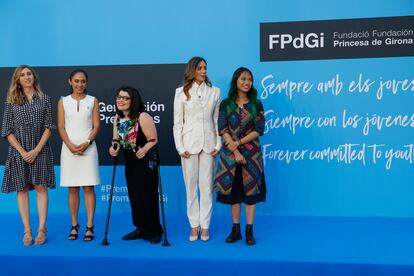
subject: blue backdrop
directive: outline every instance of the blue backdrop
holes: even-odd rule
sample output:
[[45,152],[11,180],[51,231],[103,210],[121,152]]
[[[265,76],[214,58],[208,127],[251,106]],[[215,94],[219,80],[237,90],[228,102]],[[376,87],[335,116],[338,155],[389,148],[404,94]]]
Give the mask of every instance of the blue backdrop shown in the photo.
[[[410,0],[328,1],[319,0],[261,1],[233,0],[225,1],[213,0],[205,2],[156,0],[152,1],[121,0],[117,1],[45,0],[34,1],[2,0],[0,4],[0,67],[9,67],[25,64],[36,66],[69,66],[182,63],[197,54],[207,59],[209,77],[226,95],[232,73],[238,66],[246,66],[253,70],[257,89],[267,112],[267,132],[261,140],[265,153],[268,200],[257,209],[259,215],[366,216],[413,217],[414,173],[409,144],[413,143],[414,133],[412,126],[388,126],[364,128],[366,121],[379,116],[413,115],[412,108],[414,101],[413,89],[397,88],[392,94],[389,87],[380,85],[388,81],[413,80],[414,57],[270,62],[260,62],[260,23],[317,20],[401,16],[414,14],[414,2]],[[185,214],[185,191],[180,167],[161,167],[168,213]],[[314,86],[309,93],[294,93],[291,98],[284,91],[268,93],[272,83],[276,87],[287,80],[293,84],[307,81]],[[319,151],[338,149],[354,149],[364,160],[358,160],[318,159]],[[50,212],[59,213],[67,212],[66,189],[58,188],[50,193]],[[102,166],[101,171],[102,187],[98,188],[98,212],[105,212],[107,188],[110,183],[111,167]],[[122,169],[119,169],[114,211],[119,212],[128,211]],[[0,212],[17,212],[15,194],[0,196]],[[289,128],[289,124],[283,126],[279,120],[306,116],[316,121],[311,125]],[[337,92],[342,83],[342,89],[338,95],[333,95],[330,89],[325,93],[318,92],[318,85],[336,79]],[[368,80],[371,85],[363,92],[352,91],[352,81],[362,84]],[[215,205],[214,213],[228,213],[228,207]],[[360,118],[356,127],[342,125],[347,122]],[[373,144],[381,155],[373,159]],[[298,151],[297,161],[288,151]],[[7,91],[2,91],[3,100]],[[4,167],[0,166],[0,177]],[[59,166],[55,172],[59,176]],[[317,126],[325,121],[326,125]]]

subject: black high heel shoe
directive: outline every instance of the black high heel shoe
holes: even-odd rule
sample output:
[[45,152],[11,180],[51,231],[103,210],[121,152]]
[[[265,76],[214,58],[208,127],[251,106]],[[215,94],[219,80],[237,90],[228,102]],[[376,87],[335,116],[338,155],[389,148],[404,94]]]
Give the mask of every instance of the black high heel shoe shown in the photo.
[[[87,225],[86,228],[85,235],[83,240],[86,241],[92,241],[94,238],[94,226],[88,227]],[[88,231],[92,233],[92,234],[87,235],[87,233]]]
[[[71,228],[70,233],[68,237],[68,240],[74,240],[78,239],[78,230],[80,229],[80,225],[78,224],[74,225],[72,225]],[[72,233],[72,231],[76,231],[76,233]]]

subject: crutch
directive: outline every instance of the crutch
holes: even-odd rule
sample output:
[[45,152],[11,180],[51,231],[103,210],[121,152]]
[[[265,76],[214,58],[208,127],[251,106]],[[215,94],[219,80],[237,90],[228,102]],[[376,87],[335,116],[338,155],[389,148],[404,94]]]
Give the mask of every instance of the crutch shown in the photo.
[[[113,156],[114,162],[111,186],[110,195],[109,199],[108,206],[106,221],[104,236],[104,237],[101,243],[102,246],[108,246],[109,244],[107,237],[110,218],[111,209],[112,203],[113,193],[115,181],[116,168],[117,166],[118,155],[114,157]],[[114,143],[113,146],[114,150],[117,150],[118,147],[118,143]]]
[[162,186],[160,170],[160,164],[158,164],[158,176],[159,180],[158,182],[158,186],[160,197],[161,201],[160,199],[161,210],[162,220],[164,235],[163,234],[164,238],[163,241],[162,246],[170,246],[170,243],[168,242],[167,233],[166,223],[165,216],[164,203],[164,199],[162,190]]

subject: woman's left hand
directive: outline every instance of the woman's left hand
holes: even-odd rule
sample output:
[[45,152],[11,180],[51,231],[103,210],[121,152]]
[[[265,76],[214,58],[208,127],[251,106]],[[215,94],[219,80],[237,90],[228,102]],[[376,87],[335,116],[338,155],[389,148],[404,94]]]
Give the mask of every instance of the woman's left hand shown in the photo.
[[30,164],[32,164],[35,160],[37,157],[39,153],[40,152],[35,149],[32,150],[26,153],[23,157],[24,161]]
[[234,154],[235,159],[236,163],[241,164],[246,164],[246,161],[244,157],[239,151],[235,151]]
[[142,159],[146,155],[147,151],[145,148],[139,148],[137,152],[134,154],[136,155],[138,159]]

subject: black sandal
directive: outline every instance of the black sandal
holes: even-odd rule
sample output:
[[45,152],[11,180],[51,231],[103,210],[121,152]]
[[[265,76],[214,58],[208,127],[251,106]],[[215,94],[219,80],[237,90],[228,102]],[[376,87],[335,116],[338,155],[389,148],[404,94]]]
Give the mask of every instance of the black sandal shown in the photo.
[[[94,238],[94,226],[88,227],[87,225],[86,228],[85,235],[83,240],[86,241],[92,241]],[[93,235],[88,235],[86,234],[89,230],[92,234]]]
[[78,231],[80,227],[80,225],[78,224],[74,225],[73,227],[73,224],[71,229],[70,232],[74,231],[73,230],[77,232],[75,233],[70,233],[69,237],[68,235],[68,240],[74,240],[78,239]]

